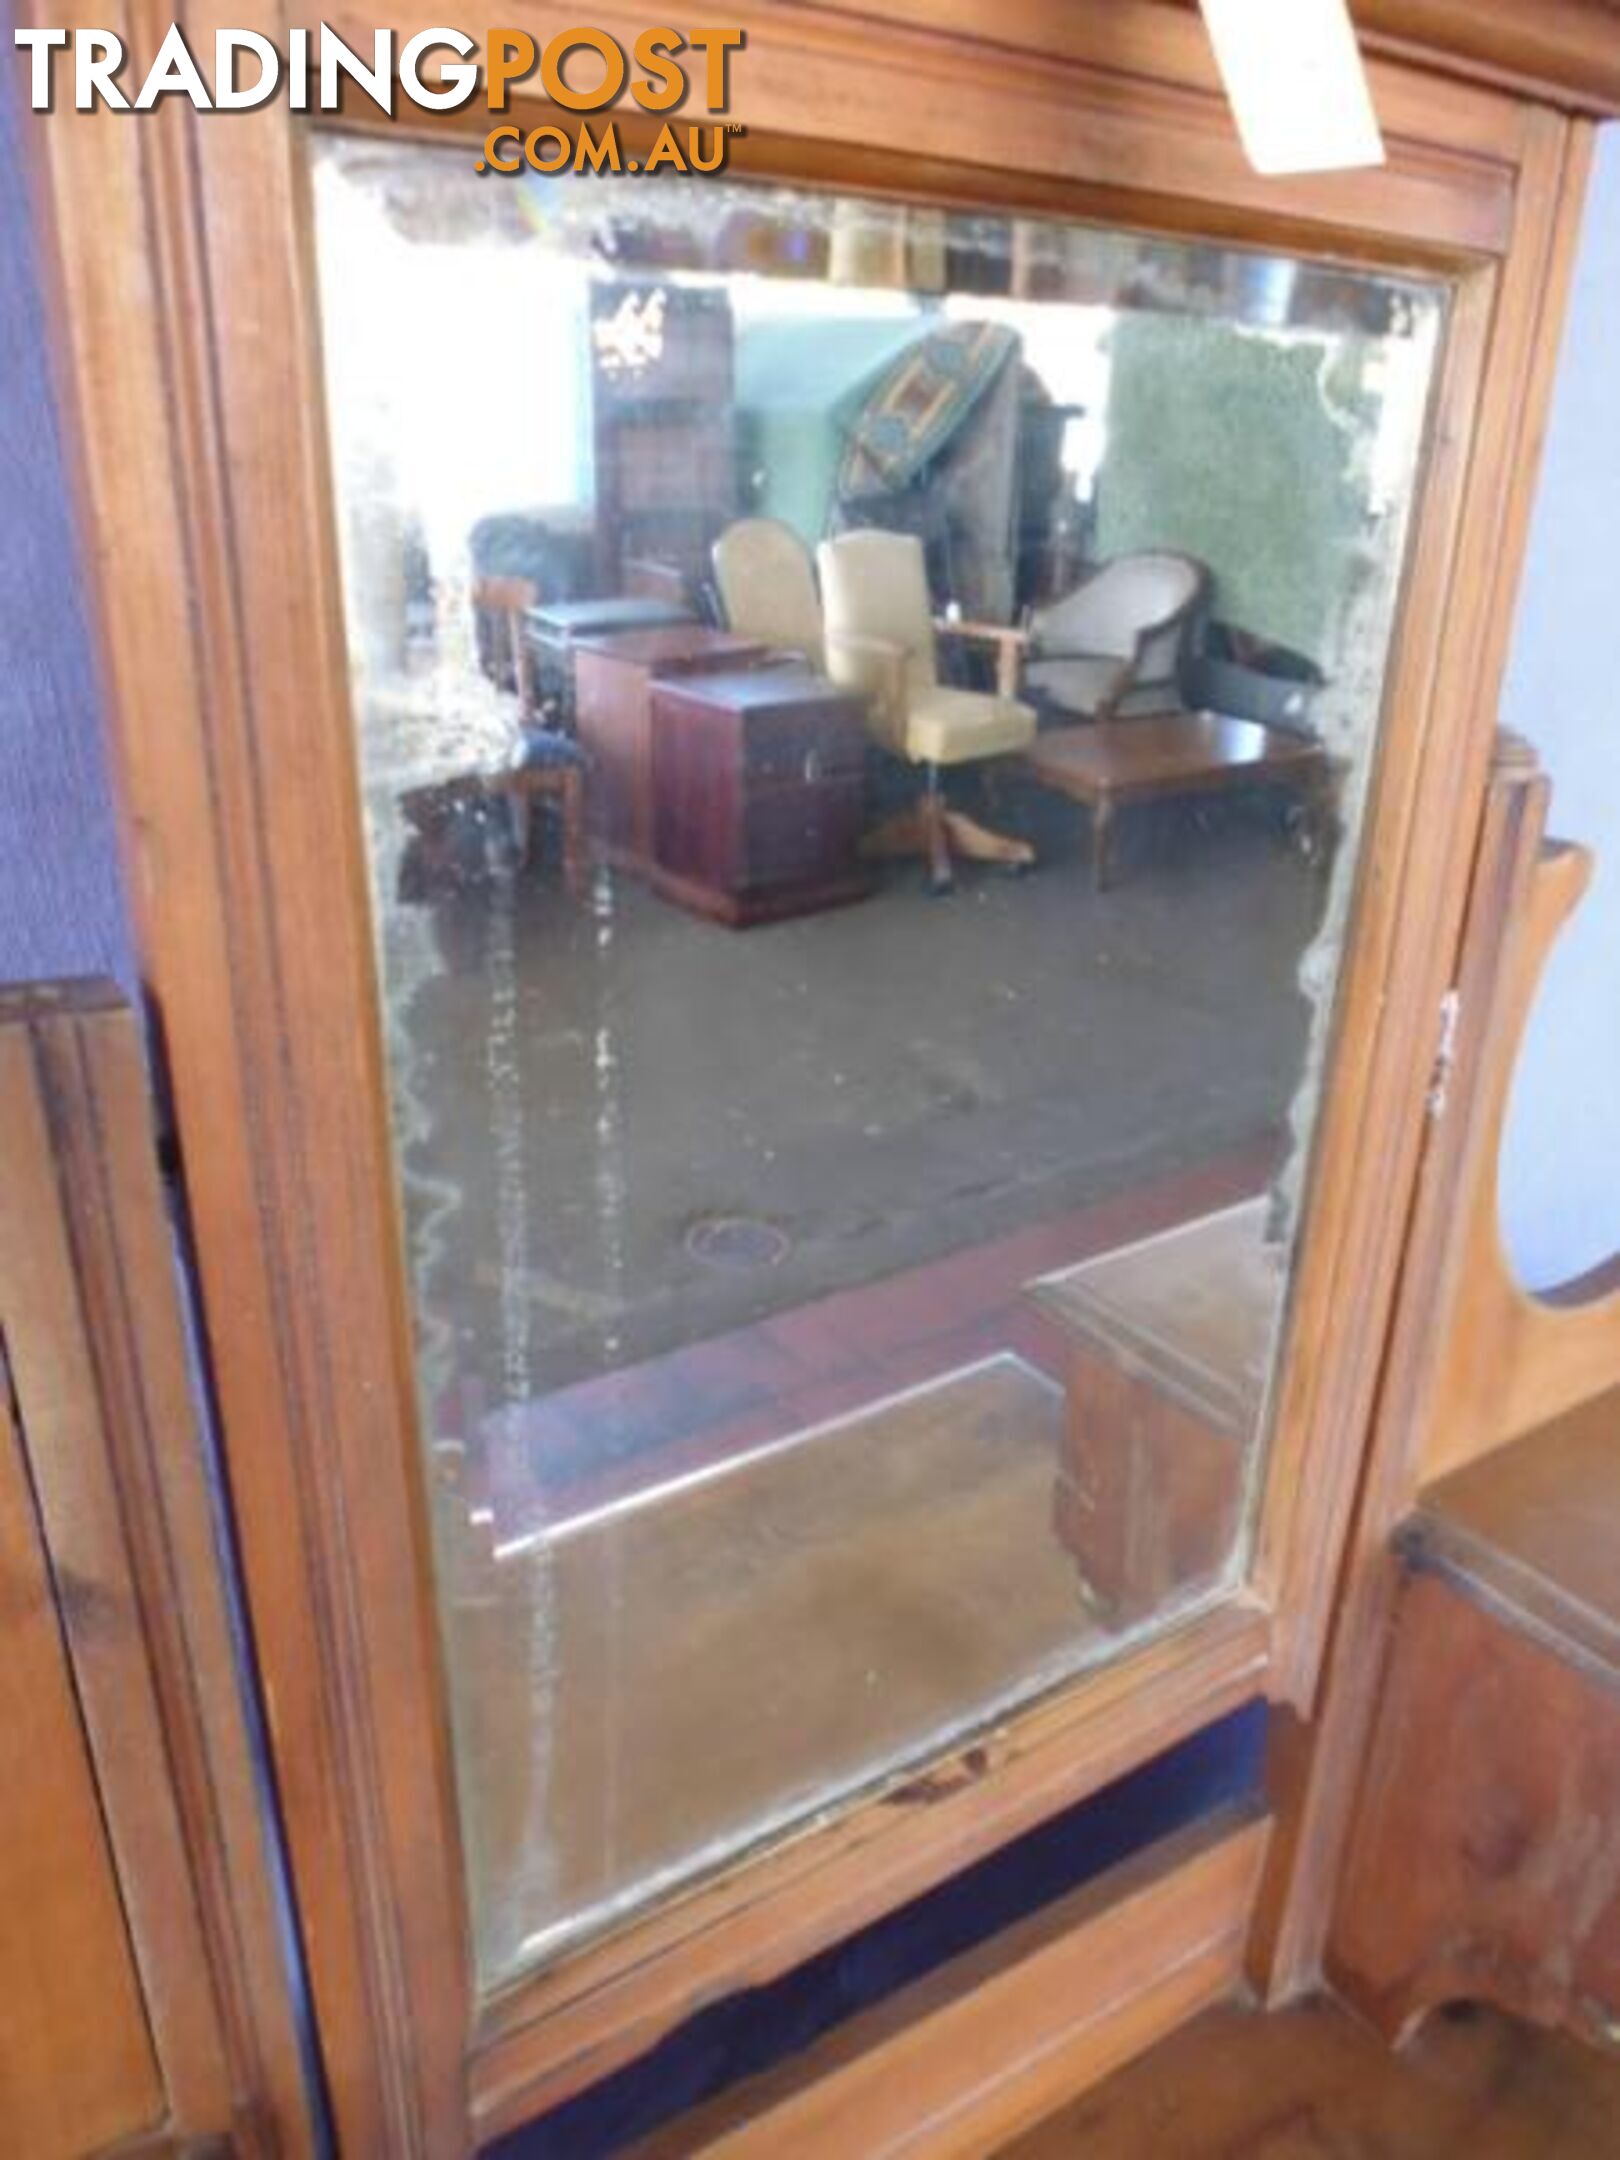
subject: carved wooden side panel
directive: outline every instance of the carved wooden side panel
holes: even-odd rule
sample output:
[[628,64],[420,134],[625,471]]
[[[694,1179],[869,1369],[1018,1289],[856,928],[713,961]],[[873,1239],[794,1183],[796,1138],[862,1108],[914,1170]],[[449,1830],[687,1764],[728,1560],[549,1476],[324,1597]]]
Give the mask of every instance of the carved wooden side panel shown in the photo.
[[0,993],[0,1121],[7,1173],[0,1194],[0,1329],[8,1391],[0,1392],[0,1726],[0,1852],[7,1918],[0,1932],[0,2145],[23,2160],[55,2160],[138,2136],[155,2150],[212,2138],[247,2156],[310,2151],[309,2113],[274,1910],[265,1829],[244,1717],[177,1302],[169,1225],[157,1174],[144,1063],[133,1016],[108,987],[82,984]]
[[1409,1460],[1422,1485],[1415,1512],[1398,1530],[1388,1646],[1334,1917],[1328,1971],[1342,1992],[1396,2040],[1440,2003],[1471,1998],[1611,2044],[1620,2041],[1620,1630],[1620,1301],[1611,1268],[1539,1298],[1522,1288],[1501,1246],[1497,1165],[1517,1054],[1548,954],[1590,879],[1591,856],[1545,838],[1549,787],[1522,746],[1506,746],[1493,783],[1458,994],[1457,1056],[1436,1078],[1437,1135],[1427,1197],[1437,1232],[1425,1248],[1432,1274],[1413,1294],[1428,1299],[1433,1335],[1428,1413],[1410,1436]]
[[1547,961],[1559,934],[1590,883],[1593,859],[1587,850],[1545,837],[1549,785],[1521,750],[1518,787],[1509,787],[1512,765],[1503,766],[1501,813],[1511,836],[1495,869],[1503,908],[1499,951],[1481,949],[1459,988],[1478,1044],[1475,1067],[1460,1089],[1440,1078],[1463,1125],[1456,1139],[1458,1205],[1452,1246],[1443,1263],[1451,1307],[1444,1315],[1436,1411],[1423,1446],[1422,1474],[1432,1478],[1469,1461],[1588,1397],[1620,1377],[1620,1290],[1605,1290],[1607,1270],[1582,1284],[1534,1296],[1522,1286],[1503,1248],[1500,1229],[1498,1168],[1515,1067]]
[[7,2009],[0,2030],[0,2116],[9,2149],[29,2159],[84,2152],[162,2121],[164,2095],[145,2026],[138,1981],[77,1708],[48,1559],[41,1541],[27,1461],[8,1401],[0,1391],[0,1893],[7,1919],[0,1933],[0,1983]]

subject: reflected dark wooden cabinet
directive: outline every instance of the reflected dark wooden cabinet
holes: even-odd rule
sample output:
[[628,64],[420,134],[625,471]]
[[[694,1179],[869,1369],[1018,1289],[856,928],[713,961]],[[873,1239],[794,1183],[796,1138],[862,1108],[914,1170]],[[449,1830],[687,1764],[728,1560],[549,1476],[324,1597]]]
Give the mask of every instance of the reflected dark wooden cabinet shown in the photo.
[[763,657],[762,647],[749,640],[693,622],[621,631],[575,639],[569,652],[578,738],[589,759],[593,827],[610,854],[634,867],[647,868],[654,857],[654,689],[656,682],[710,669],[735,669]]
[[661,683],[653,690],[654,862],[659,889],[696,910],[737,926],[809,912],[861,898],[872,890],[872,879],[857,859],[864,812],[867,733],[861,703],[822,679],[777,667]]
[[661,566],[694,593],[708,574],[708,549],[736,508],[738,491],[732,399],[734,342],[730,304],[724,292],[681,290],[656,280],[606,280],[593,291],[591,321],[596,504],[600,567],[611,591],[637,562]]

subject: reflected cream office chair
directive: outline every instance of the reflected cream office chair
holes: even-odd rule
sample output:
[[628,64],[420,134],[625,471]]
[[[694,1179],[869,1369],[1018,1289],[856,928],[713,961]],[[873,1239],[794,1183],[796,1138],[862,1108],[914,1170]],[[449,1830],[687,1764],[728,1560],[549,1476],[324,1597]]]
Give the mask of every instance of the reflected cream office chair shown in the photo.
[[1069,594],[1032,614],[1023,683],[1069,714],[1097,719],[1126,718],[1134,712],[1159,711],[1180,707],[1179,675],[1188,638],[1207,599],[1210,581],[1207,567],[1190,556],[1164,551],[1122,555],[1104,565]]
[[826,667],[833,679],[867,698],[869,730],[884,747],[923,768],[925,784],[919,803],[871,837],[871,852],[923,855],[936,891],[950,887],[953,856],[1023,868],[1034,862],[1034,851],[1027,843],[1002,837],[945,803],[941,768],[1004,756],[1025,749],[1036,735],[1035,713],[1016,699],[941,685],[936,670],[935,639],[922,544],[914,535],[859,529],[820,543],[818,554],[826,637]]
[[729,629],[785,654],[800,656],[819,672],[824,666],[823,620],[810,551],[797,532],[783,521],[767,518],[747,518],[730,523],[713,543],[712,562],[716,585]]

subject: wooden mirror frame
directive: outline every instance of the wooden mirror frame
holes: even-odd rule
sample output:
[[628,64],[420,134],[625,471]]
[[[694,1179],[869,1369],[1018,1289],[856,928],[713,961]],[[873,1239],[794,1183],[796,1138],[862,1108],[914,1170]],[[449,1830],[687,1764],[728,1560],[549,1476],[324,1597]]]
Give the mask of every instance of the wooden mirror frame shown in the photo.
[[[1589,125],[1538,99],[1380,59],[1371,71],[1391,160],[1366,174],[1264,182],[1243,161],[1196,15],[1146,0],[1001,0],[992,47],[967,0],[873,0],[861,10],[778,3],[731,8],[750,40],[733,64],[734,168],[901,196],[1092,219],[1447,277],[1454,289],[1388,687],[1379,757],[1249,1581],[1243,1593],[1031,1707],[932,1767],[929,1809],[859,1795],[831,1821],[695,1886],[486,2003],[474,1994],[386,1100],[325,428],[304,128],[281,100],[226,121],[171,100],[148,116],[60,113],[38,122],[40,205],[59,314],[135,909],[178,1120],[211,1356],[295,1884],[335,2120],[348,2152],[451,2154],[511,2127],[643,2050],[703,2001],[769,1976],[1258,1694],[1310,1717],[1423,1139],[1424,1106],[1478,820],[1534,461],[1588,151]],[[140,0],[95,11],[144,65],[167,23]],[[578,13],[520,0],[507,20],[545,37]],[[198,50],[238,15],[214,0],[186,18]],[[327,18],[357,46],[382,19],[352,4]],[[630,36],[651,18],[614,2],[588,19]],[[271,35],[320,18],[297,4],[260,22]],[[434,19],[414,0],[390,22],[402,38]]]

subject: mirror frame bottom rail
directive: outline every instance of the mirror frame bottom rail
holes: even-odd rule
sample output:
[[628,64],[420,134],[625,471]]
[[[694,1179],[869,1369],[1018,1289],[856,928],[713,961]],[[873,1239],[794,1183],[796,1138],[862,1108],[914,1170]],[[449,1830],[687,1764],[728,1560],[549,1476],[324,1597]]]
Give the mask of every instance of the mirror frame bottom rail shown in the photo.
[[773,2160],[780,2153],[846,2152],[851,2124],[859,2123],[868,2148],[971,2156],[993,2151],[1241,1987],[1248,1933],[1268,1848],[1271,1818],[1255,1805],[1229,1803],[1179,1831],[1164,1835],[1091,1881],[830,2031],[784,2063],[726,2089],[635,2145],[639,2160],[687,2160],[691,2154],[724,2152],[729,2160]]
[[1271,1617],[1242,1592],[944,1752],[817,1825],[737,1861],[712,1880],[649,1911],[615,1933],[502,1991],[483,2006],[467,2064],[474,2126],[480,2143],[510,2131],[644,2053],[708,2000],[774,1979],[809,1957],[1266,1692],[1271,1650]]

